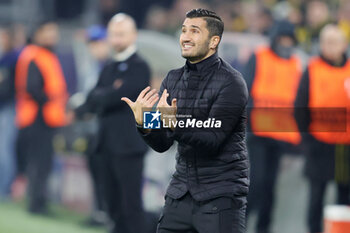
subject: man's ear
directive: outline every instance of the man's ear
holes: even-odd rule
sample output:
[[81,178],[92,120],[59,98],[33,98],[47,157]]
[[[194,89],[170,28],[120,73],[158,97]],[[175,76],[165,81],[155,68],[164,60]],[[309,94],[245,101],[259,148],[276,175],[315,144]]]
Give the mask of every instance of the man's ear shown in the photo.
[[209,46],[210,49],[215,49],[213,50],[217,49],[218,45],[220,42],[220,37],[218,36],[213,36],[211,39]]

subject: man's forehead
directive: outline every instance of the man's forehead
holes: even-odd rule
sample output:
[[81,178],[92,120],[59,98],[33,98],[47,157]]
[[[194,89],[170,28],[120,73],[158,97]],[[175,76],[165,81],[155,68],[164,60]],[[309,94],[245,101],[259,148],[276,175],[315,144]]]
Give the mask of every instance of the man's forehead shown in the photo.
[[184,21],[183,26],[188,27],[194,27],[205,28],[206,26],[206,22],[203,17],[200,17],[196,18],[186,18]]
[[342,30],[336,26],[330,25],[327,26],[326,25],[320,33],[320,39],[333,39],[346,40],[346,38]]
[[343,37],[341,32],[339,32],[333,31],[335,32],[324,34],[322,35],[320,39],[321,42],[326,41],[338,41],[336,42],[341,41],[341,42],[343,41],[345,42],[346,41],[345,37]]
[[111,21],[108,25],[108,30],[121,31],[133,31],[137,30],[135,29],[133,24],[129,21],[125,20],[124,21],[120,21],[116,22]]
[[113,21],[109,22],[108,27],[125,27],[127,25],[127,21],[123,20],[124,21]]

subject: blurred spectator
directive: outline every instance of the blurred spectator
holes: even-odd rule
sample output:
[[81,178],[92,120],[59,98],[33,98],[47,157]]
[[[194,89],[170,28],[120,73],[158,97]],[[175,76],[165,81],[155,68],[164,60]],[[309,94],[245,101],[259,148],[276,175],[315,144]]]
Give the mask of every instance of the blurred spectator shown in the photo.
[[18,171],[20,176],[24,174],[28,177],[28,194],[29,204],[28,209],[31,213],[40,214],[48,214],[47,197],[47,183],[51,169],[54,152],[53,151],[52,140],[56,128],[66,125],[67,119],[65,113],[65,106],[68,95],[66,89],[65,79],[58,59],[53,50],[58,41],[59,37],[58,27],[54,22],[44,21],[35,29],[32,39],[33,43],[25,47],[20,54],[16,67],[15,76],[15,83],[17,102],[16,122],[20,130],[19,131],[17,149],[19,164]]
[[100,9],[102,21],[103,25],[107,25],[111,17],[117,12],[120,7],[120,4],[121,0],[99,0],[100,5]]
[[222,20],[225,22],[225,30],[230,31],[234,31],[241,32],[245,31],[247,26],[244,18],[242,15],[242,3],[238,1],[237,2],[227,1],[216,5],[215,7],[218,14],[221,15]]
[[158,6],[154,6],[156,7],[152,7],[149,11],[146,18],[146,28],[150,30],[167,33],[169,29],[168,26],[167,17],[168,19],[168,13],[166,9]]
[[[75,58],[79,63],[78,67],[79,85],[79,93],[74,95],[70,101],[71,102],[76,105],[82,104],[83,101],[96,84],[100,71],[104,67],[109,55],[108,47],[106,39],[106,28],[100,25],[92,25],[84,33],[82,38],[77,41],[74,46]],[[90,218],[83,223],[94,226],[106,224],[106,216],[105,195],[103,191],[103,185],[104,181],[103,174],[103,161],[100,154],[96,153],[97,139],[98,139],[97,130],[91,130],[98,128],[95,117],[91,117],[84,119],[84,129],[79,139],[87,140],[87,148],[74,148],[85,153],[87,157],[87,161],[92,180],[94,193],[93,206],[92,212]]]
[[273,12],[273,17],[277,20],[286,20],[290,14],[293,8],[292,7],[291,3],[288,1],[279,1],[278,3],[274,5],[272,10]]
[[305,168],[305,174],[308,179],[310,188],[308,207],[308,213],[307,222],[310,233],[322,232],[322,218],[324,198],[328,182],[334,179],[336,180],[338,192],[337,200],[337,204],[350,205],[350,181],[350,138],[349,129],[350,129],[348,112],[350,108],[350,63],[345,54],[347,47],[345,37],[341,30],[335,25],[328,25],[321,30],[320,39],[320,55],[312,59],[303,75],[298,91],[298,95],[295,103],[296,109],[296,117],[300,130],[305,133],[303,137],[303,142],[305,146],[306,161]]
[[15,77],[15,66],[20,52],[25,43],[25,34],[23,26],[19,25],[14,25],[7,27],[0,32],[0,45],[2,53],[0,60],[0,129],[1,127],[0,136],[0,197],[7,197],[10,193],[10,187],[15,174],[15,140],[17,131],[16,129],[14,120],[15,116],[15,100],[14,95]]
[[305,20],[304,25],[300,25],[296,30],[298,42],[300,43],[304,50],[305,50],[309,53],[314,54],[317,52],[317,46],[320,29],[324,28],[322,27],[331,21],[331,16],[327,5],[325,2],[317,0],[307,2]]
[[317,1],[311,1],[307,6],[306,18],[307,22],[311,35],[311,39],[316,39],[319,37],[319,33],[323,26],[330,20],[330,16],[328,8],[325,2],[319,1],[315,0]]
[[287,19],[292,23],[295,25],[301,25],[303,20],[303,16],[300,9],[295,7],[292,7],[289,12]]
[[108,25],[108,41],[113,51],[113,59],[109,63],[105,65],[100,74],[97,84],[89,94],[85,103],[76,110],[76,116],[80,118],[89,113],[94,113],[98,114],[99,122],[98,144],[95,153],[102,155],[104,176],[103,183],[106,196],[107,211],[113,225],[110,233],[135,233],[146,232],[145,217],[142,200],[142,188],[143,162],[147,147],[135,130],[129,130],[135,128],[135,122],[129,108],[121,101],[121,97],[128,95],[135,99],[140,91],[149,85],[151,74],[148,64],[138,55],[135,43],[137,36],[136,24],[132,18],[125,14],[121,13],[113,16]]
[[338,14],[338,20],[340,28],[342,29],[345,35],[348,42],[350,42],[350,2],[348,1],[343,1],[343,4],[340,6]]
[[101,70],[108,57],[109,53],[108,46],[106,40],[106,28],[100,25],[96,25],[89,27],[87,30],[87,36],[89,49],[92,56],[96,61],[98,64]]
[[250,3],[245,5],[243,14],[247,25],[246,31],[248,32],[255,33],[263,35],[268,35],[269,31],[270,28],[273,23],[273,21],[270,10],[266,8],[264,8],[257,4],[253,3]]
[[258,233],[265,233],[270,232],[270,226],[275,194],[275,183],[278,176],[279,165],[282,154],[292,147],[298,144],[301,140],[296,123],[293,118],[292,109],[301,75],[301,62],[293,53],[293,49],[296,44],[293,25],[285,20],[275,25],[272,31],[271,42],[270,47],[263,47],[258,49],[253,55],[248,62],[244,76],[246,78],[251,97],[249,115],[249,127],[253,134],[248,137],[248,146],[251,169],[250,170],[250,191],[248,195],[248,215],[253,209],[257,209],[258,217],[256,229]]
[[78,92],[83,93],[87,95],[90,90],[95,86],[97,82],[98,76],[101,70],[109,57],[109,52],[108,45],[106,39],[106,30],[104,26],[100,25],[92,25],[88,29],[78,33],[74,41],[73,52],[75,60],[80,62],[77,63],[78,83]]

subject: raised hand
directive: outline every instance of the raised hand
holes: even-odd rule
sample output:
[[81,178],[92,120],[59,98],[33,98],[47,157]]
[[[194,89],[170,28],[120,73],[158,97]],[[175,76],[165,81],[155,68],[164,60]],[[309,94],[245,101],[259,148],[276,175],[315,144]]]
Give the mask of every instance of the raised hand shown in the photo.
[[167,122],[167,126],[168,125],[172,126],[170,127],[173,131],[175,129],[176,121],[177,121],[176,117],[177,109],[177,102],[176,98],[173,98],[170,106],[167,102],[167,99],[169,95],[166,89],[164,89],[164,90],[157,105],[157,110],[158,110],[162,113],[161,118]]
[[177,109],[176,102],[177,102],[176,98],[172,99],[172,102],[170,106],[167,102],[167,98],[169,95],[166,88],[165,90],[164,88],[164,90],[160,99],[158,103],[157,108],[171,108],[175,110],[174,114],[175,113],[176,115],[176,107]]
[[154,104],[158,101],[159,97],[156,89],[154,89],[150,91],[151,87],[149,86],[147,87],[141,91],[135,102],[131,101],[130,99],[126,97],[122,97],[121,100],[127,103],[132,110],[137,124],[142,125],[143,123],[143,112],[145,108],[152,108]]

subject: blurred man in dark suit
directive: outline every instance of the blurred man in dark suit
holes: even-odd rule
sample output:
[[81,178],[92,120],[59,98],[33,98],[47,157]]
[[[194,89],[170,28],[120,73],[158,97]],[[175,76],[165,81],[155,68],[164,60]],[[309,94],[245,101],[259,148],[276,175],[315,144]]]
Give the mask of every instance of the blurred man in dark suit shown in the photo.
[[107,211],[110,218],[114,224],[111,231],[113,233],[139,233],[144,231],[144,216],[141,191],[142,187],[143,161],[147,147],[135,129],[132,111],[121,101],[121,97],[127,95],[136,98],[138,94],[145,86],[149,85],[150,79],[150,68],[143,58],[138,55],[135,44],[137,36],[137,29],[134,21],[130,16],[121,13],[114,16],[110,21],[108,25],[108,41],[114,53],[112,59],[102,70],[97,84],[87,97],[87,102],[76,110],[76,116],[79,117],[87,113],[94,113],[98,114],[99,120],[99,132],[97,146],[97,153],[101,154],[104,166],[104,184],[106,196]]

